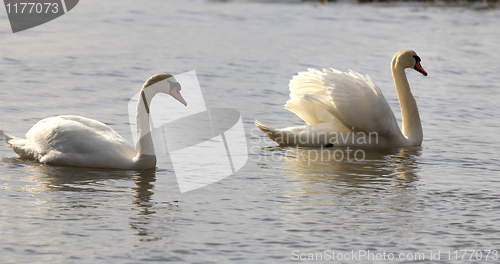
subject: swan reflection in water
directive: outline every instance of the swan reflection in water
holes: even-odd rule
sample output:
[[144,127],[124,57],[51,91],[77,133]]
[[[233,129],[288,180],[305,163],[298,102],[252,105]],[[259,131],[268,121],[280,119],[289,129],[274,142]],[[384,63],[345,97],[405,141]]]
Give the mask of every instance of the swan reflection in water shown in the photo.
[[272,147],[263,149],[261,157],[274,159],[278,157],[284,162],[282,167],[286,172],[286,177],[291,179],[297,187],[305,193],[337,190],[343,192],[347,192],[359,189],[370,189],[375,190],[384,189],[388,186],[395,188],[412,188],[416,186],[419,168],[418,157],[421,153],[421,147],[379,148],[289,148]]
[[[176,232],[169,225],[180,210],[178,201],[171,201],[158,203],[154,201],[156,174],[164,172],[158,169],[133,171],[54,166],[13,158],[2,159],[20,174],[9,179],[10,187],[4,187],[4,191],[48,194],[44,200],[51,202],[42,204],[36,210],[46,217],[55,213],[60,217],[65,217],[87,221],[101,221],[99,219],[104,219],[100,227],[114,229],[113,225],[128,219],[128,224],[140,241],[170,240],[176,237]],[[171,178],[172,183],[167,191],[178,192],[178,188],[175,182],[175,178]],[[123,214],[123,217],[114,217],[116,213]]]
[[[307,240],[315,236],[326,236],[343,241],[346,251],[352,249],[353,245],[360,245],[359,234],[363,233],[363,241],[371,245],[379,243],[381,239],[396,243],[405,242],[413,235],[407,230],[426,230],[428,221],[420,213],[425,206],[422,202],[421,193],[418,188],[421,184],[419,178],[421,147],[381,148],[351,148],[351,154],[360,149],[365,153],[364,160],[355,160],[351,155],[351,161],[347,160],[346,152],[348,148],[329,148],[325,149],[315,148],[276,148],[264,149],[261,155],[269,157],[274,154],[281,157],[280,161],[261,163],[264,168],[269,165],[280,166],[285,179],[280,181],[280,207],[275,209],[277,215],[282,221],[283,229],[292,231],[293,235],[308,234]],[[343,152],[345,160],[339,160]],[[358,159],[361,157],[358,151]],[[280,168],[274,168],[275,172]]]

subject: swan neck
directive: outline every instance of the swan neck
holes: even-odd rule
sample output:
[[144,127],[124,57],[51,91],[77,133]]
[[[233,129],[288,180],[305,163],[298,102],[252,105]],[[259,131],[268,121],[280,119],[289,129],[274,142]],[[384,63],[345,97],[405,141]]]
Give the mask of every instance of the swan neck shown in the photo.
[[137,147],[138,151],[137,155],[134,159],[134,163],[141,163],[142,167],[148,165],[152,167],[156,166],[156,159],[152,136],[151,135],[150,119],[150,115],[149,111],[152,98],[154,97],[155,93],[143,88],[138,99],[137,107],[136,112],[136,121],[137,143]]
[[423,139],[423,133],[418,109],[415,98],[413,96],[410,89],[410,86],[407,79],[404,67],[400,67],[398,64],[393,62],[392,69],[392,73],[394,80],[397,92],[398,99],[400,104],[402,116],[402,132],[403,134],[409,142],[407,142],[411,145],[420,145]]

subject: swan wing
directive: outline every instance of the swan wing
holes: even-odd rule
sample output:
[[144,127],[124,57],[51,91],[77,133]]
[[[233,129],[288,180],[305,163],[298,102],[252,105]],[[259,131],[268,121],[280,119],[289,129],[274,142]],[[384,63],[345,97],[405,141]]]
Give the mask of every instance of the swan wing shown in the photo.
[[61,116],[53,117],[39,121],[40,124],[46,121],[56,120],[60,120],[73,121],[81,124],[85,126],[89,129],[107,138],[118,140],[125,140],[117,132],[107,125],[99,121],[92,119],[80,116],[68,115]]
[[398,136],[402,135],[393,112],[379,88],[368,75],[363,75],[354,71],[344,72],[333,69],[323,69],[322,76],[323,85],[332,107],[328,110],[343,123],[347,127],[354,131],[367,132],[376,132],[383,136]]
[[105,167],[111,163],[118,165],[115,167],[127,166],[136,153],[133,147],[113,129],[101,122],[87,118],[78,116],[58,116],[44,119],[35,124],[26,134],[27,140],[23,148],[31,153],[36,153],[35,158],[41,162],[45,163],[78,166],[87,166],[92,163],[97,167]]
[[294,113],[305,121],[309,125],[311,125],[326,122],[330,122],[334,119],[326,109],[320,105],[305,98],[306,95],[313,95],[319,98],[328,96],[327,95],[323,85],[323,74],[321,71],[314,69],[308,69],[308,71],[300,72],[291,79],[289,84],[290,94],[290,98],[285,105],[285,109],[287,109]]
[[[351,132],[362,132],[369,135],[373,132],[377,133],[377,141],[374,145],[385,142],[397,144],[400,139],[404,139],[393,112],[379,88],[368,75],[364,76],[353,71],[345,72],[333,69],[327,69],[319,70],[311,68],[304,72],[300,72],[292,78],[289,85],[290,91],[290,99],[286,102],[285,107],[303,119],[309,126],[305,126],[277,129],[257,121],[256,124],[266,135],[280,144],[288,144],[284,142],[278,142],[282,137],[293,138],[300,142],[311,142],[307,139],[315,137],[319,134],[338,134],[347,135]],[[325,142],[317,142],[311,145],[323,144]]]

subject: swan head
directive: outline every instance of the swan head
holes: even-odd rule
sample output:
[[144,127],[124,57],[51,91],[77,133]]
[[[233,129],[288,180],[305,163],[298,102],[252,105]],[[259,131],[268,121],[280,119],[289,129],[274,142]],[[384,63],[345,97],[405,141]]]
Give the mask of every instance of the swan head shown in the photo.
[[423,68],[420,63],[421,61],[420,57],[417,55],[415,51],[411,50],[403,50],[398,52],[397,52],[394,57],[392,63],[393,68],[400,67],[407,68],[411,68],[419,72],[425,76],[429,75],[426,72]]
[[[148,89],[153,91],[153,93],[165,93],[171,95],[175,99],[187,106],[187,103],[182,96],[180,92],[181,90],[181,86],[176,80],[173,75],[165,73],[161,73],[153,76],[147,80],[143,86],[142,90]],[[158,83],[162,85],[153,85]]]

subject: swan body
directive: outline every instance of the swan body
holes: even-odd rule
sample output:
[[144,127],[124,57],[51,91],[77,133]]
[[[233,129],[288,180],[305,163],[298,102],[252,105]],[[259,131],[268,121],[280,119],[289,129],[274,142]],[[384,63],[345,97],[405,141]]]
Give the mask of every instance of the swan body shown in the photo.
[[407,50],[397,52],[392,61],[391,68],[402,113],[402,130],[400,129],[395,116],[380,89],[368,75],[363,75],[354,71],[344,72],[333,69],[309,69],[305,72],[298,73],[290,82],[290,99],[286,102],[285,107],[303,119],[308,125],[280,129],[264,124],[256,119],[255,124],[270,138],[282,146],[324,147],[351,146],[414,146],[421,145],[423,138],[423,134],[417,104],[412,94],[406,77],[405,68],[413,68],[426,76],[427,74],[420,64],[420,59],[414,51]]
[[0,134],[4,137],[8,144],[21,158],[35,160],[41,163],[56,165],[116,169],[150,169],[156,167],[156,158],[150,131],[149,116],[149,105],[154,95],[160,92],[169,94],[182,103],[187,105],[180,93],[180,86],[171,74],[158,74],[148,79],[141,90],[141,96],[138,101],[136,114],[137,124],[138,151],[126,140],[115,131],[104,123],[84,117],[71,115],[51,117],[42,120],[35,124],[27,133],[25,139],[14,137],[0,130]]

